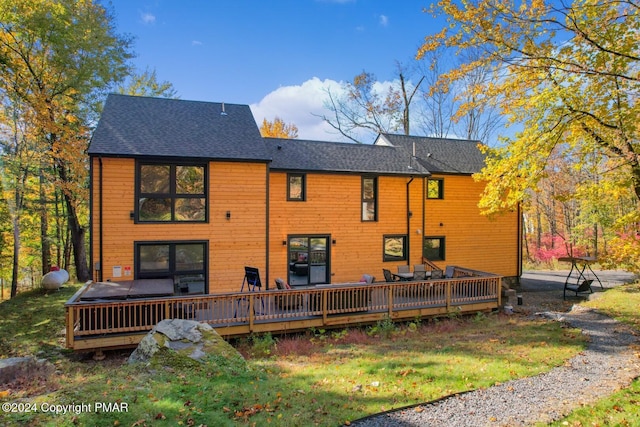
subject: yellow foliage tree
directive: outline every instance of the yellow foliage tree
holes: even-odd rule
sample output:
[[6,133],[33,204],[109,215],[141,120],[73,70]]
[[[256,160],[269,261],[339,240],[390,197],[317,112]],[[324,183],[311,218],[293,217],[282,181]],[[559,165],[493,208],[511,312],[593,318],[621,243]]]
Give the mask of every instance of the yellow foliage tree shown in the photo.
[[438,33],[427,38],[418,52],[418,58],[441,44],[459,50],[482,48],[483,54],[473,61],[444,75],[443,79],[458,80],[479,66],[491,66],[495,75],[492,81],[478,85],[473,91],[495,94],[500,100],[503,113],[525,128],[514,137],[507,138],[502,148],[490,152],[491,160],[482,176],[492,184],[485,194],[484,207],[490,211],[511,206],[523,199],[525,189],[531,188],[542,175],[548,158],[554,149],[577,156],[592,154],[594,150],[610,159],[617,159],[632,178],[633,191],[640,200],[639,130],[637,125],[640,113],[637,101],[640,90],[640,56],[637,29],[640,25],[640,6],[632,1],[613,1],[577,0],[567,7],[539,0],[520,2],[489,1],[458,2],[445,0],[438,3],[430,12],[446,15],[451,24]]
[[[550,175],[549,158],[569,160],[574,174],[594,177],[578,184],[574,194],[588,204],[598,203],[613,194],[634,198],[636,213],[640,199],[640,112],[640,45],[638,35],[640,24],[640,4],[633,0],[577,0],[562,3],[542,0],[517,1],[479,0],[467,1],[441,0],[427,11],[447,19],[447,26],[427,38],[416,54],[418,58],[435,49],[444,47],[459,53],[471,50],[481,53],[473,60],[441,77],[448,83],[458,81],[481,66],[492,70],[493,78],[470,88],[462,108],[473,108],[474,94],[482,93],[494,99],[511,124],[517,124],[522,130],[503,139],[500,146],[487,150],[487,165],[477,178],[488,183],[480,204],[485,213],[490,214],[513,208],[528,197],[541,179]],[[638,226],[624,210],[609,221],[621,225],[620,236]]]
[[279,138],[294,139],[298,137],[298,127],[294,124],[287,124],[280,118],[276,116],[273,122],[268,121],[265,117],[260,128],[261,136],[266,137]]
[[82,282],[90,279],[85,246],[88,216],[86,212],[88,168],[85,155],[92,113],[96,110],[95,100],[101,92],[120,80],[129,72],[130,39],[116,35],[109,12],[101,5],[91,0],[1,0],[0,5],[0,92],[6,100],[16,100],[32,117],[39,150],[49,162],[42,168],[49,172],[49,180],[62,194],[73,251],[77,278]]

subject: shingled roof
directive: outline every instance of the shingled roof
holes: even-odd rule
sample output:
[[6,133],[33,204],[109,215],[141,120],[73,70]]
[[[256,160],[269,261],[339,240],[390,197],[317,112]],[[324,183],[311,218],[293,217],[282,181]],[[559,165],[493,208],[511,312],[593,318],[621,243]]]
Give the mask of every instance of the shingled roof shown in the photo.
[[409,153],[415,152],[416,160],[422,167],[432,173],[471,174],[480,172],[485,164],[485,155],[479,150],[480,142],[471,140],[438,138],[385,134],[380,134],[374,145],[395,147]]
[[480,151],[478,141],[433,138],[388,134],[380,134],[374,145],[273,138],[262,138],[249,106],[242,105],[110,94],[107,99],[101,118],[91,140],[88,152],[93,155],[133,157],[164,157],[271,162],[271,169],[293,171],[390,174],[395,175],[427,175],[434,173],[472,174],[480,171],[484,165],[484,156]]
[[175,157],[259,161],[269,161],[264,143],[248,105],[228,104],[109,94],[100,121],[92,137],[88,152],[92,155]]
[[420,174],[428,176],[429,172],[411,157],[411,153],[395,147],[364,144],[329,142],[292,139],[265,138],[265,142],[272,159],[271,169],[293,171],[310,171],[368,173],[412,175]]

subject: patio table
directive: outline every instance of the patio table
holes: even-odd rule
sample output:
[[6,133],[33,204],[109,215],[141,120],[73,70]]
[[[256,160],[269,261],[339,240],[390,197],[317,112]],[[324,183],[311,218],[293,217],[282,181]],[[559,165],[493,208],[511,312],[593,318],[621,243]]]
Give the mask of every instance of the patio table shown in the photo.
[[408,272],[404,273],[391,273],[393,276],[398,278],[402,281],[409,281],[413,279],[413,272]]

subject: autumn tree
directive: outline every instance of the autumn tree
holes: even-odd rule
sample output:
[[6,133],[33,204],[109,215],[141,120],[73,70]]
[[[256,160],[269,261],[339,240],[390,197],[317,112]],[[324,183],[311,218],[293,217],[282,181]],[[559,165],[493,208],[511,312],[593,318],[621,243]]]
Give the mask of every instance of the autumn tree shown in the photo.
[[144,71],[131,73],[126,79],[126,81],[117,88],[117,92],[124,95],[154,97],[171,98],[175,99],[179,98],[176,91],[171,82],[167,81],[158,81],[155,69],[153,70],[146,68]]
[[[425,39],[417,54],[419,58],[431,51],[444,47],[460,53],[472,50],[479,54],[463,65],[444,74],[442,78],[451,82],[461,80],[480,67],[490,70],[492,78],[477,85],[477,92],[496,100],[503,114],[522,130],[504,138],[501,146],[487,150],[488,158],[487,165],[478,177],[488,183],[481,202],[482,211],[489,214],[512,208],[525,199],[529,193],[549,171],[548,158],[573,159],[573,171],[583,173],[586,167],[597,167],[598,187],[614,189],[619,194],[631,192],[637,204],[640,199],[640,129],[639,125],[640,53],[637,30],[640,26],[640,4],[631,0],[614,1],[576,0],[571,3],[548,2],[541,0],[519,2],[494,0],[461,2],[445,0],[433,5],[429,12],[447,19],[446,27]],[[640,220],[637,206],[630,212],[620,212],[617,218],[632,227]],[[574,193],[587,197],[594,182],[580,182]],[[472,108],[477,101],[469,96],[462,108]],[[588,161],[597,155],[598,162]]]
[[417,122],[423,134],[438,138],[444,138],[456,134],[454,123],[452,118],[455,114],[455,103],[457,95],[455,88],[451,87],[440,79],[440,75],[444,73],[451,65],[446,61],[447,55],[443,55],[444,48],[440,48],[426,53],[417,64],[425,78],[420,91],[421,96],[420,113]]
[[88,216],[86,210],[88,195],[87,187],[88,171],[85,153],[89,137],[89,116],[97,109],[94,103],[99,102],[101,93],[129,73],[130,40],[115,33],[112,16],[100,5],[90,0],[1,0],[0,5],[0,91],[5,97],[16,100],[32,115],[38,151],[46,155],[47,167],[42,168],[52,173],[47,177],[61,192],[72,243],[76,274],[79,280],[84,281],[90,278],[85,247]]
[[422,81],[422,76],[414,86],[407,81],[403,67],[398,64],[398,80],[395,85],[384,87],[377,81],[374,74],[364,71],[354,77],[353,81],[343,84],[341,90],[337,93],[326,89],[327,99],[324,106],[330,111],[331,116],[321,115],[322,119],[346,138],[358,143],[362,142],[361,131],[375,135],[379,133],[393,133],[399,130],[408,135],[410,131],[410,107],[417,91]]
[[263,137],[281,138],[294,139],[298,137],[298,127],[294,124],[287,124],[280,118],[276,116],[273,122],[271,122],[264,118],[261,126],[260,127],[260,132]]
[[11,297],[16,296],[20,265],[19,265],[21,242],[21,226],[20,221],[25,219],[25,208],[30,186],[29,182],[37,176],[37,167],[40,157],[35,142],[34,128],[28,119],[32,118],[17,100],[6,97],[1,104],[0,117],[0,145],[1,149],[0,166],[2,173],[2,180],[3,200],[8,209],[11,232],[13,244],[11,270],[12,275],[11,290]]

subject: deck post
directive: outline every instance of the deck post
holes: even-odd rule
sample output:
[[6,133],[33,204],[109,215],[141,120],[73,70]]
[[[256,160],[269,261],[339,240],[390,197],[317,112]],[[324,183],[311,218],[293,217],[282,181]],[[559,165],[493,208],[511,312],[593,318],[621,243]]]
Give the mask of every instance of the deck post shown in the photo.
[[387,287],[388,313],[389,318],[392,318],[393,312],[393,286],[389,285]]
[[165,318],[168,319],[172,319],[174,318],[173,314],[170,309],[171,304],[169,303],[171,302],[167,301],[165,303]]
[[451,281],[447,281],[446,292],[446,306],[447,312],[450,312],[451,306],[451,291],[452,283]]
[[321,296],[322,294],[322,300],[321,298],[322,304],[323,326],[327,324],[327,294],[326,290],[323,290]]
[[73,314],[74,308],[66,305],[65,310],[66,332],[66,342],[67,348],[73,348],[74,342],[74,323],[75,323]]
[[249,304],[248,310],[249,324],[249,330],[253,333],[254,327],[254,298],[253,294],[248,296]]

